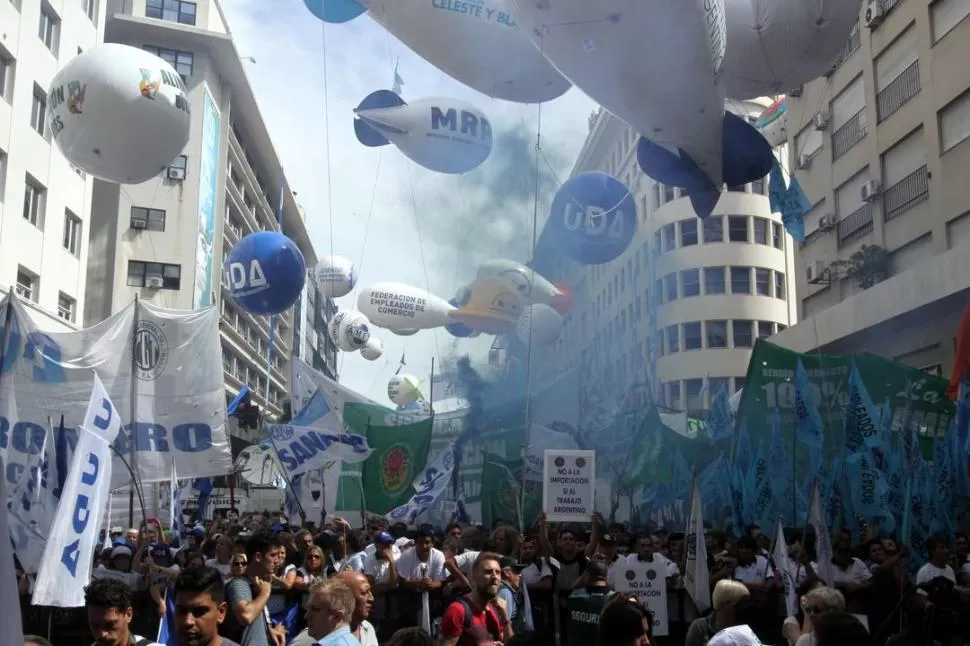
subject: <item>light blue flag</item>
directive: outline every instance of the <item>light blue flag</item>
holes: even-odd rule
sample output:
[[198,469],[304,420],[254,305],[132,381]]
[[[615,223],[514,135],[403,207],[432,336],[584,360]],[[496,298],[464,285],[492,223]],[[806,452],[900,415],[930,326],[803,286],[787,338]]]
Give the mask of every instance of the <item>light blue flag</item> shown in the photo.
[[788,189],[784,176],[783,169],[776,158],[773,162],[769,177],[769,205],[772,213],[781,213],[783,208]]
[[795,378],[795,413],[797,438],[799,442],[815,449],[821,449],[823,445],[823,427],[822,422],[808,377],[807,371],[799,358],[796,363]]
[[733,426],[728,394],[726,386],[722,385],[714,397],[709,411],[705,421],[705,426],[709,439],[714,443],[732,438],[733,432]]
[[796,177],[793,174],[780,210],[784,227],[787,231],[796,241],[803,242],[805,237],[804,215],[811,211],[812,205],[802,189]]

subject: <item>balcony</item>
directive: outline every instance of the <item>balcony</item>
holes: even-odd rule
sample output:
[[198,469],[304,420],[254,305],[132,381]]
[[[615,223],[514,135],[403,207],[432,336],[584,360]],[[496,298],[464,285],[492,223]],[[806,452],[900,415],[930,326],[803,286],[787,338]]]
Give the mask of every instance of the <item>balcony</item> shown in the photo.
[[867,125],[865,115],[865,109],[863,108],[854,115],[848,121],[832,134],[832,139],[833,161],[837,160],[850,150],[851,148],[865,137],[867,133]]
[[832,67],[832,73],[843,65],[861,46],[861,31],[858,21],[853,28],[848,41]]
[[929,176],[926,166],[924,165],[884,191],[882,196],[884,221],[888,222],[898,217],[929,198]]
[[259,229],[268,228],[279,230],[274,210],[269,203],[252,167],[248,156],[233,131],[229,135],[230,150],[236,158],[232,160],[232,167],[243,174],[247,193],[255,202],[256,217],[264,224]]
[[897,77],[886,86],[877,96],[877,108],[878,122],[882,123],[920,92],[921,88],[919,66],[918,59],[908,67]]
[[840,221],[837,226],[838,244],[840,248],[860,239],[873,231],[873,208],[871,203],[866,203],[848,216]]
[[227,178],[227,194],[230,198],[232,205],[241,216],[245,223],[246,227],[249,231],[258,231],[263,229],[258,224],[257,218],[254,212],[250,209],[246,207],[244,195],[241,188],[232,182],[230,178]]

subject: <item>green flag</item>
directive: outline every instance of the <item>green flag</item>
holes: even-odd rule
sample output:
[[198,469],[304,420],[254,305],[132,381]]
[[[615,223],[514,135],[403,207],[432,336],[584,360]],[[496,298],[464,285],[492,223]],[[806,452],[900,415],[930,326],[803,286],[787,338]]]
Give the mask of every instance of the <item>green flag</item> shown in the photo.
[[[521,459],[508,459],[485,452],[483,456],[481,491],[481,505],[483,526],[490,528],[496,520],[508,521],[519,525],[520,515],[519,511],[521,491],[520,485],[523,474],[523,464]],[[530,527],[534,522],[541,507],[541,483],[526,481],[525,498],[522,513],[526,527]]]
[[[430,444],[433,419],[429,417],[416,423],[390,426],[372,424],[366,427],[366,436],[373,453],[363,464],[362,475],[363,494],[367,512],[383,515],[408,501],[413,492],[411,484],[427,461]],[[344,423],[355,416],[353,409],[356,405],[347,403],[344,410]]]

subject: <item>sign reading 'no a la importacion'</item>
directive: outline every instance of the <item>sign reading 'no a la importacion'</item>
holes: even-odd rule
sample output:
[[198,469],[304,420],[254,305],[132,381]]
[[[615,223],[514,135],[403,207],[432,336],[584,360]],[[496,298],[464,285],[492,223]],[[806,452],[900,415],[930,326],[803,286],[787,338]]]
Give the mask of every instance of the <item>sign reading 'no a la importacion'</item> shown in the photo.
[[543,469],[543,508],[549,521],[558,522],[589,522],[594,511],[595,491],[595,451],[583,450],[546,450],[544,454]]

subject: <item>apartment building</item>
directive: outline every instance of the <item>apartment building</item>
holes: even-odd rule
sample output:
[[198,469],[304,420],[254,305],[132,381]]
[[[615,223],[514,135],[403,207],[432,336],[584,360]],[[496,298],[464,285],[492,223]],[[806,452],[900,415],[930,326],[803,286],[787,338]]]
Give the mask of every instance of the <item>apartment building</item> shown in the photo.
[[864,3],[859,23],[837,64],[823,77],[792,91],[789,101],[790,163],[814,207],[806,219],[807,240],[797,246],[795,266],[800,322],[771,340],[798,351],[852,352],[869,351],[936,373],[948,373],[953,361],[955,328],[970,292],[970,200],[965,189],[970,168],[970,34],[970,0],[875,0]]
[[105,16],[105,0],[1,0],[0,5],[0,285],[4,294],[11,287],[28,306],[28,310],[40,329],[53,332],[75,330],[81,325],[85,304],[86,273],[93,179],[72,166],[54,146],[46,120],[48,87],[57,71],[78,53],[102,42]]

